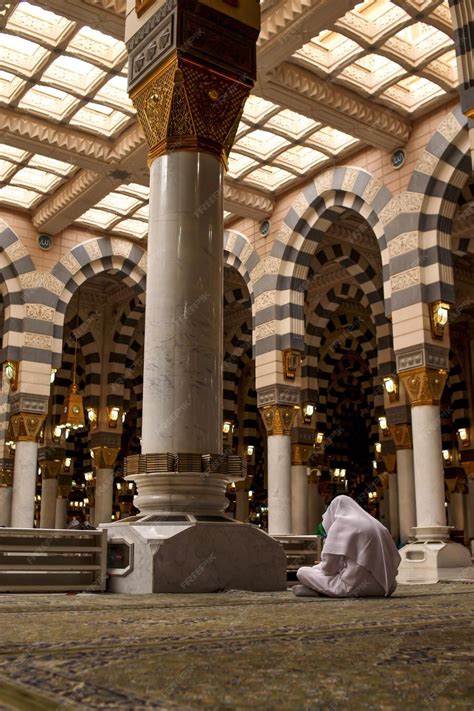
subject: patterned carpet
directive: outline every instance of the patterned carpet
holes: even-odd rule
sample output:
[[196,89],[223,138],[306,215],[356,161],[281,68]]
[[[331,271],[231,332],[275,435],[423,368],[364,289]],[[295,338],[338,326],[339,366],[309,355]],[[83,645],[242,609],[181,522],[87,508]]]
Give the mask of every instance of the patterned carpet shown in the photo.
[[328,711],[368,709],[438,710],[474,708],[474,673],[473,618],[474,584],[453,583],[430,586],[402,586],[392,599],[333,600],[322,598],[296,599],[291,592],[254,594],[234,591],[211,595],[163,595],[136,597],[117,595],[0,595],[0,708],[39,711],[66,709],[99,709],[144,711],[158,709],[241,709],[309,711]]

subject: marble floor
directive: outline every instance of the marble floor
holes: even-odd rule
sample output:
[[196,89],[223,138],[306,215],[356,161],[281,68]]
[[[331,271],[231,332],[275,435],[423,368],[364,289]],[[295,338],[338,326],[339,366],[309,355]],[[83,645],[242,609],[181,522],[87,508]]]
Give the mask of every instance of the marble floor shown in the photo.
[[391,599],[334,600],[322,598],[296,599],[291,592],[257,594],[233,591],[208,595],[181,595],[129,596],[105,594],[0,595],[0,709],[34,711],[69,709],[151,710],[158,709],[242,709],[309,711],[328,711],[368,709],[435,710],[474,708],[474,584],[460,582],[423,586],[402,586]]

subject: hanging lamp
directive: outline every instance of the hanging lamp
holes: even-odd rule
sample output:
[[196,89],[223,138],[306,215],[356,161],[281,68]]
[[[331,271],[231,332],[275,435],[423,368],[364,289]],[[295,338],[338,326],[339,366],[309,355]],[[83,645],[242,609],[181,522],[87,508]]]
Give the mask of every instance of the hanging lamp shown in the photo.
[[[76,381],[77,345],[77,335],[75,335],[74,359],[73,374],[73,382],[70,387],[68,394],[65,399],[59,425],[60,428],[65,430],[70,429],[75,430],[80,429],[85,427],[85,418],[83,398],[79,391]],[[79,293],[78,296],[78,311],[76,323],[76,330],[78,326],[79,312]]]

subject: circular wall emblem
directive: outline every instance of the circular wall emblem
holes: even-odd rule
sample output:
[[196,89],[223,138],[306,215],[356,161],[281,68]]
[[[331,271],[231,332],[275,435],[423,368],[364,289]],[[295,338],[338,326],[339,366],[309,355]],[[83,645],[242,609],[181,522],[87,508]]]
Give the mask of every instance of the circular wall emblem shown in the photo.
[[52,237],[46,234],[40,234],[37,239],[39,247],[44,250],[49,250],[52,246],[53,242]]
[[406,159],[406,152],[402,149],[398,149],[392,153],[391,160],[392,166],[396,169],[400,169],[403,165]]
[[269,220],[263,220],[260,226],[260,232],[263,237],[265,237],[269,234],[270,228],[270,224]]

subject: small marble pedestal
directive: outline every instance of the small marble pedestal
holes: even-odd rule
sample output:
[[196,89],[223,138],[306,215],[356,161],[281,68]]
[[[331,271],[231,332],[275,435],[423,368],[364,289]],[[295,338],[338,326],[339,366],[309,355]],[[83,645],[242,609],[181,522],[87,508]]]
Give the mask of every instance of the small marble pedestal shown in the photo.
[[469,550],[462,545],[452,542],[447,539],[449,527],[432,527],[432,529],[426,528],[415,528],[417,540],[406,545],[399,551],[402,559],[399,568],[397,579],[397,583],[414,584],[430,584],[442,581],[457,580],[472,577],[473,570]]

